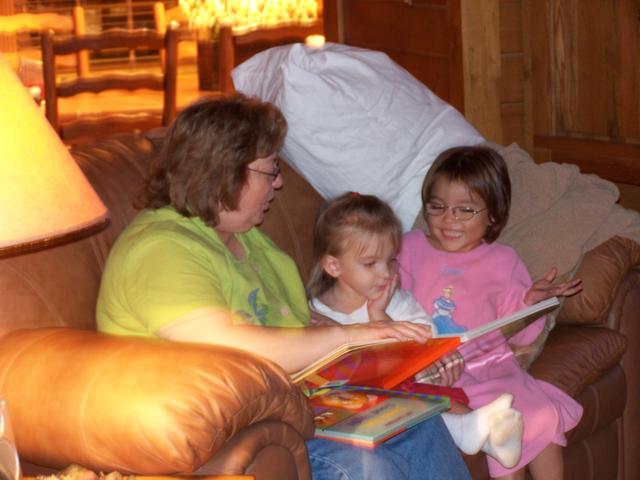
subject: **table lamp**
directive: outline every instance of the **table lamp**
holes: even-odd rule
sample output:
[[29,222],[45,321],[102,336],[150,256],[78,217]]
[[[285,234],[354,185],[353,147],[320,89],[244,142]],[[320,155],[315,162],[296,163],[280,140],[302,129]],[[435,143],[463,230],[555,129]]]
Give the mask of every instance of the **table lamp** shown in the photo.
[[100,229],[107,223],[107,210],[58,136],[48,122],[5,58],[0,52],[0,257],[14,255],[83,237]]

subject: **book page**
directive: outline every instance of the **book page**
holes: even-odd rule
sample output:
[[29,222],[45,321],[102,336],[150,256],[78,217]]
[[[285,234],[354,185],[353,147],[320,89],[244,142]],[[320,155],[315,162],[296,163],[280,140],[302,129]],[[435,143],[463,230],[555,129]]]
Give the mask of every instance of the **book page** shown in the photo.
[[434,338],[442,338],[455,337],[459,336],[462,343],[472,340],[488,333],[507,326],[516,322],[522,321],[522,328],[531,321],[536,319],[542,316],[558,307],[560,303],[557,297],[550,298],[493,321],[462,333],[450,334],[443,334],[435,335]]
[[[511,314],[475,328],[461,334],[450,334],[436,335],[437,338],[447,338],[459,336],[462,346],[461,351],[464,357],[465,361],[469,361],[506,342],[512,337],[520,332],[534,321],[558,307],[560,303],[557,297],[552,297]],[[441,370],[448,367],[436,364],[419,372],[416,376],[416,382],[429,384],[438,382]]]

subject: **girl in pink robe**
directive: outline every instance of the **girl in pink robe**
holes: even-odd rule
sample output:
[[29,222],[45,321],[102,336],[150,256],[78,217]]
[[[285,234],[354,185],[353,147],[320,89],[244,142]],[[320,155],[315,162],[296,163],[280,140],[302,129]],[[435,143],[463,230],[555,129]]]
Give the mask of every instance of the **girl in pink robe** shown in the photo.
[[[439,333],[456,333],[482,325],[553,295],[571,295],[581,289],[580,280],[554,285],[555,268],[541,281],[533,285],[525,266],[513,249],[493,242],[506,223],[510,204],[510,185],[505,161],[495,151],[484,147],[460,147],[443,152],[434,163],[426,177],[422,192],[425,218],[429,227],[429,235],[421,231],[413,231],[404,236],[399,261],[402,286],[413,293],[418,301],[430,315]],[[533,342],[543,330],[545,319],[540,318],[506,341],[500,334],[482,337],[463,346],[460,352],[465,361],[463,371],[453,385],[464,389],[470,400],[470,407],[474,409],[486,404],[505,392],[514,394],[513,408],[522,413],[524,425],[521,459],[514,468],[508,469],[489,457],[489,470],[493,478],[523,478],[526,464],[535,480],[562,478],[562,446],[566,445],[565,433],[576,426],[582,415],[582,407],[569,396],[549,383],[535,379],[521,368],[509,345],[527,345]]]

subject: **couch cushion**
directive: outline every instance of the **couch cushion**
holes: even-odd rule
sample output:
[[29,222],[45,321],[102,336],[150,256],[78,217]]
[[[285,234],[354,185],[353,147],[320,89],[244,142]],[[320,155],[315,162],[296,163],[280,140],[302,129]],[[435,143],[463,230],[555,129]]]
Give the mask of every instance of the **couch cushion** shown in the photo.
[[143,183],[147,175],[150,162],[157,153],[156,145],[143,134],[124,134],[102,141],[73,148],[71,153],[98,194],[109,210],[109,226],[95,238],[101,254],[105,259],[111,246],[119,234],[137,212],[133,205],[136,198],[142,191]]

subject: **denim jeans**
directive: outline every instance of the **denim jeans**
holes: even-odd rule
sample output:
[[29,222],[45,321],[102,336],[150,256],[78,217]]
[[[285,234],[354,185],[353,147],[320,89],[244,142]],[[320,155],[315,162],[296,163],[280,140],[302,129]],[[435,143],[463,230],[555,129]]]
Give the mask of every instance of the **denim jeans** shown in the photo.
[[362,448],[322,439],[314,439],[307,441],[313,480],[415,480],[419,479],[438,480],[469,480],[470,476],[467,469],[440,416],[436,415],[372,449]]

